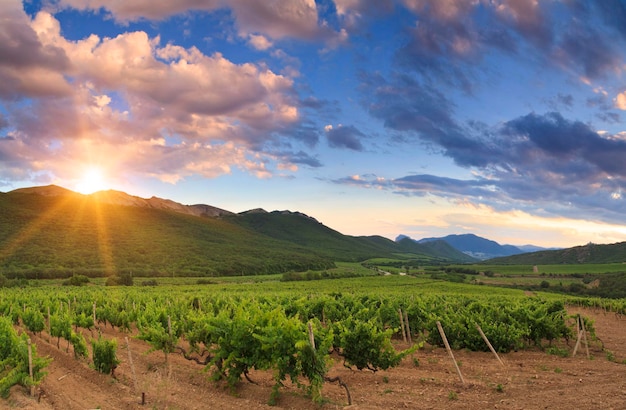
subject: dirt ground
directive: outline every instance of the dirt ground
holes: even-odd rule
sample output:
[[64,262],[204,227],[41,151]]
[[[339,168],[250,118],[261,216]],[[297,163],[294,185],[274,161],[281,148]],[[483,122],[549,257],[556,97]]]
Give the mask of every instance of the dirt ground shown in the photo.
[[[601,409],[626,409],[626,318],[598,310],[571,309],[571,313],[581,313],[593,319],[599,341],[590,341],[589,351],[592,359],[587,359],[584,347],[573,357],[562,357],[537,350],[517,352],[501,355],[504,367],[489,353],[454,351],[465,383],[461,383],[451,360],[443,348],[425,347],[403,361],[399,367],[386,371],[373,372],[350,370],[337,363],[330,372],[329,376],[339,376],[349,387],[353,404],[349,406],[345,390],[335,383],[326,383],[323,393],[327,401],[321,408],[326,409]],[[31,336],[37,347],[39,355],[53,357],[47,375],[33,399],[20,387],[14,387],[9,400],[0,400],[0,408],[21,409],[174,409],[319,409],[294,386],[285,385],[277,405],[273,407],[267,405],[273,383],[271,373],[251,371],[250,378],[258,384],[243,381],[234,393],[225,386],[209,381],[202,367],[176,354],[170,356],[172,371],[168,378],[163,354],[159,352],[147,353],[149,345],[128,335],[108,328],[103,333],[108,338],[117,338],[120,364],[116,371],[116,378],[100,374],[90,368],[87,361],[76,361],[71,351],[66,354],[64,342],[58,350],[55,341],[48,343],[47,336]],[[131,368],[125,337],[129,337],[130,351],[133,364]],[[559,345],[572,351],[576,341],[570,341],[570,345]],[[408,346],[398,342],[396,348],[401,349]],[[145,396],[145,405],[140,404],[142,392]]]

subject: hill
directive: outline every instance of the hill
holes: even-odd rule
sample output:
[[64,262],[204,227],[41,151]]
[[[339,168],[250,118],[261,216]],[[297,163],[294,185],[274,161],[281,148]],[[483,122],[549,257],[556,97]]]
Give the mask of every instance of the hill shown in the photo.
[[526,264],[533,265],[556,264],[580,264],[603,263],[626,263],[626,242],[620,242],[620,243],[601,245],[590,243],[586,245],[563,249],[542,251],[492,259],[486,262],[493,264]]
[[194,276],[243,275],[286,272],[292,270],[324,269],[334,266],[334,261],[360,261],[375,257],[392,257],[400,253],[411,252],[442,262],[461,262],[464,256],[430,246],[410,248],[381,237],[355,237],[342,234],[299,212],[282,211],[268,212],[257,210],[237,214],[207,205],[185,205],[159,198],[142,199],[117,191],[105,191],[89,195],[84,195],[54,186],[21,189],[0,194],[0,273],[10,277],[45,278],[64,277],[76,274],[99,276],[125,272],[138,276]]

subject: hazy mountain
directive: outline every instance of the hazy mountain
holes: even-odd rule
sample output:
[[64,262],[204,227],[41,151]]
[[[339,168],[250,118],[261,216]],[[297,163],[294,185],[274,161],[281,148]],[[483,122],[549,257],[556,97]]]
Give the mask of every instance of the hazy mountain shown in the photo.
[[[456,249],[474,258],[481,260],[524,253],[526,250],[520,248],[512,245],[501,245],[494,241],[472,234],[461,234],[459,235],[450,235],[438,238],[425,238],[415,241],[418,243],[426,243],[439,240],[444,241]],[[406,235],[400,235],[396,240],[406,238]],[[534,250],[543,249],[530,245],[526,245],[533,247]]]

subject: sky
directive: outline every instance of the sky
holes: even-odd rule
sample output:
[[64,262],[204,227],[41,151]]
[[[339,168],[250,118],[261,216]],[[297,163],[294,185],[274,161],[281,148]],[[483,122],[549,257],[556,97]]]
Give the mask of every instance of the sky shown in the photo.
[[301,211],[343,234],[424,237],[472,233],[506,244],[562,247],[626,241],[626,0],[535,0],[167,0],[0,0],[0,192],[23,187],[54,184],[83,193],[112,188],[142,197],[158,196],[186,204],[204,203],[238,213],[253,208]]

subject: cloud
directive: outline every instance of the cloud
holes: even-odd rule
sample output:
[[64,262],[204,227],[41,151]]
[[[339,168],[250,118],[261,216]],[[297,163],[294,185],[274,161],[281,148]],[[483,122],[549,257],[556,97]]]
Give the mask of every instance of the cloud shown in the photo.
[[546,15],[542,8],[543,3],[535,0],[503,0],[496,3],[494,7],[497,16],[501,18],[504,22],[512,26],[512,28],[539,48],[549,48],[553,40],[553,34]]
[[283,164],[283,168],[288,168],[290,164],[299,165],[306,165],[312,168],[317,168],[323,166],[319,159],[303,151],[293,152],[288,152],[284,151],[282,152],[272,153],[281,160],[279,161]]
[[[363,105],[373,117],[381,120],[386,128],[400,132],[408,138],[416,138],[422,142],[428,143],[437,150],[443,150],[444,154],[454,159],[456,163],[462,166],[487,166],[489,156],[494,154],[493,147],[484,140],[488,135],[477,139],[469,137],[466,129],[459,125],[454,118],[455,105],[442,93],[429,85],[424,85],[411,76],[397,72],[389,81],[379,75],[361,74],[362,83],[361,90],[365,95]],[[481,149],[482,154],[476,154]]]
[[38,97],[67,95],[72,91],[61,72],[69,66],[69,61],[63,50],[53,44],[42,44],[34,30],[30,26],[30,21],[23,11],[20,1],[9,0],[4,2],[0,10],[0,99],[17,99],[27,97]]
[[272,47],[273,45],[274,44],[265,37],[261,35],[257,35],[251,34],[249,36],[249,42],[255,49],[260,50],[266,50]]
[[554,53],[557,59],[563,65],[567,67],[573,66],[581,69],[585,77],[590,78],[597,78],[608,73],[614,68],[621,64],[621,60],[612,43],[606,41],[606,36],[600,34],[593,28],[588,25],[583,25],[579,23],[572,23],[563,36],[562,40]]
[[356,151],[363,151],[363,147],[361,143],[361,139],[365,138],[365,135],[354,126],[346,126],[340,125],[336,127],[329,126],[325,127],[326,136],[331,147],[336,148],[345,148]]
[[615,107],[621,110],[626,110],[626,91],[623,92],[618,94],[615,99]]
[[58,7],[95,11],[106,10],[117,21],[122,23],[144,19],[151,20],[163,20],[173,16],[193,11],[212,12],[225,8],[232,11],[240,37],[247,38],[251,35],[259,35],[271,39],[295,38],[303,40],[331,40],[342,34],[332,30],[323,22],[319,21],[315,0],[267,0],[261,1],[237,0],[210,0],[206,1],[190,0],[173,0],[158,2],[147,0],[58,0]]
[[[249,63],[235,64],[220,54],[206,55],[194,47],[184,48],[171,43],[161,47],[159,37],[151,38],[143,31],[127,32],[112,38],[101,38],[95,35],[76,41],[66,39],[61,32],[59,21],[48,12],[39,12],[32,21],[20,10],[7,9],[14,24],[0,26],[2,56],[27,55],[7,61],[0,59],[0,85],[0,99],[5,99],[3,120],[9,125],[0,147],[3,175],[16,175],[18,168],[31,178],[47,169],[56,177],[67,177],[76,172],[78,162],[99,161],[114,169],[138,173],[173,182],[194,174],[211,178],[237,167],[260,177],[271,176],[274,163],[284,159],[262,150],[267,145],[315,144],[319,136],[303,125],[291,77],[275,73],[265,66]],[[319,164],[315,159],[296,154],[292,159],[314,166]],[[18,102],[17,98],[28,98],[27,102]]]
[[366,177],[348,177],[335,182],[373,188],[386,189],[405,195],[433,195],[454,200],[486,205],[499,210],[521,210],[536,215],[565,215],[577,218],[588,218],[615,223],[622,223],[626,204],[622,193],[626,190],[626,165],[622,159],[626,154],[626,141],[621,136],[596,132],[583,122],[569,120],[556,113],[539,114],[531,113],[490,128],[488,140],[482,137],[487,128],[465,128],[467,144],[473,146],[474,160],[468,160],[469,151],[452,149],[446,140],[430,139],[444,146],[446,155],[450,156],[458,164],[463,164],[475,174],[474,179],[464,180],[432,175],[410,175],[394,179],[386,179]]

